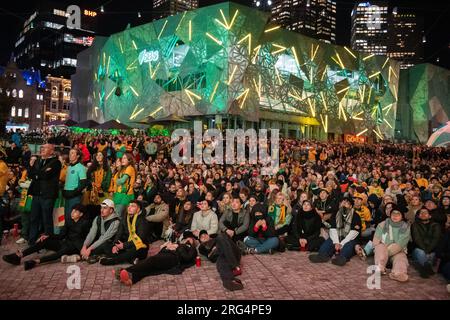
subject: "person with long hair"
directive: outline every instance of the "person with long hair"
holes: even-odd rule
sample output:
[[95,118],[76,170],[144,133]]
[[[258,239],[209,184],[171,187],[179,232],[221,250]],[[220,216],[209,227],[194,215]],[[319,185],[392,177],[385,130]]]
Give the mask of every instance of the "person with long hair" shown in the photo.
[[324,238],[321,237],[322,218],[309,200],[306,200],[301,203],[301,208],[296,215],[292,224],[292,226],[287,238],[287,248],[290,250],[301,250],[313,252],[318,250],[324,241]]
[[92,164],[87,171],[87,175],[88,183],[86,194],[87,194],[87,206],[94,206],[96,212],[100,213],[100,205],[107,196],[107,195],[111,181],[112,174],[107,161],[103,154],[104,153],[99,152],[95,154]]
[[256,203],[250,213],[250,221],[248,235],[244,240],[244,244],[247,246],[245,253],[256,254],[271,253],[277,248],[279,244],[279,240],[276,234],[275,227],[272,219],[268,216],[267,212],[267,208],[262,204]]
[[121,159],[121,169],[117,173],[114,178],[115,189],[114,191],[113,200],[116,207],[116,211],[121,218],[126,207],[134,197],[133,186],[135,182],[136,176],[136,172],[134,166],[134,160],[132,154],[126,152]]

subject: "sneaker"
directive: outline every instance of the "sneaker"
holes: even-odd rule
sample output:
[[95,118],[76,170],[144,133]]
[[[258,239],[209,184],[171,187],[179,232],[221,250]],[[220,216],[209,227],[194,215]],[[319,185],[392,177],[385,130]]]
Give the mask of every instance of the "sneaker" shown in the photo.
[[120,272],[120,281],[124,284],[128,286],[130,286],[132,285],[132,281],[129,273],[124,269],[123,268]]
[[246,248],[245,251],[246,254],[256,254],[256,249],[254,248]]
[[23,244],[27,243],[27,240],[22,237],[20,238],[16,241],[16,244]]
[[400,282],[404,282],[408,281],[408,275],[406,274],[401,273],[397,274],[392,272],[389,274],[389,278],[393,280],[399,281]]
[[36,261],[32,260],[29,260],[24,262],[24,270],[27,271],[34,268],[37,264]]
[[226,281],[223,282],[223,286],[230,291],[242,290],[244,288],[242,283],[239,279],[235,278],[234,279]]
[[113,269],[112,271],[114,278],[118,280],[119,282],[120,280],[120,274],[123,269],[124,268],[115,268],[117,269]]
[[117,263],[116,259],[112,258],[104,257],[99,260],[101,265],[113,265],[117,264]]
[[87,260],[88,265],[89,264],[93,264],[97,263],[100,259],[100,256],[89,256]]
[[338,256],[331,260],[332,264],[339,266],[343,266],[347,263],[347,259],[346,258],[342,256]]
[[430,276],[434,275],[435,273],[433,269],[432,264],[430,262],[426,262],[424,266],[425,272]]
[[273,249],[269,249],[268,254],[273,255],[274,254],[274,250]]
[[234,276],[238,276],[242,274],[242,270],[239,266],[235,268],[232,270]]
[[75,263],[81,260],[81,257],[79,255],[75,254],[73,255],[63,255],[61,258],[61,263]]
[[20,265],[21,259],[16,253],[12,253],[14,254],[5,255],[2,257],[4,261],[10,264],[16,265]]
[[367,257],[367,256],[364,249],[359,245],[356,245],[355,248],[355,250],[357,254],[363,262],[364,261],[365,261]]
[[310,255],[309,256],[309,260],[313,263],[324,263],[329,261],[330,259],[330,257],[318,254],[312,254]]

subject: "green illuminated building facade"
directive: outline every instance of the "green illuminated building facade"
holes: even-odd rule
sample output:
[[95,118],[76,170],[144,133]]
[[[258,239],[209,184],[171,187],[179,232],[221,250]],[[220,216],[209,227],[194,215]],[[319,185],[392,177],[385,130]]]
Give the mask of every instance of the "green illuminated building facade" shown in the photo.
[[87,109],[86,117],[100,122],[115,119],[126,124],[141,120],[148,116],[158,118],[173,114],[192,119],[203,119],[206,123],[212,119],[226,126],[251,126],[282,129],[280,133],[303,137],[332,138],[345,133],[357,134],[378,139],[394,138],[395,116],[397,112],[397,95],[399,83],[399,67],[397,62],[386,57],[361,54],[345,47],[324,43],[268,23],[269,14],[230,2],[226,2],[176,15],[115,34],[88,49],[79,60],[79,71],[73,79],[72,87],[84,86],[87,97],[74,97],[75,110]]

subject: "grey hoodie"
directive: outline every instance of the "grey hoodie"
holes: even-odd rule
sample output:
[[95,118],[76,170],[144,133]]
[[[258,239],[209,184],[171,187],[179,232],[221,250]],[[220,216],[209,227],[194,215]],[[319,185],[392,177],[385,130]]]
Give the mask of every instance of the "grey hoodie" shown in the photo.
[[[97,248],[115,236],[119,228],[120,223],[120,219],[117,213],[114,212],[104,220],[101,216],[97,216],[94,220],[91,228],[88,234],[84,243],[84,246],[88,247],[90,246],[93,250]],[[92,243],[95,239],[97,235],[97,228],[98,230],[97,223],[98,225],[97,219],[102,219],[100,224],[101,228],[100,233],[100,237],[93,243]],[[105,230],[105,222],[106,222],[115,218],[119,218],[119,220],[112,222],[107,230]]]

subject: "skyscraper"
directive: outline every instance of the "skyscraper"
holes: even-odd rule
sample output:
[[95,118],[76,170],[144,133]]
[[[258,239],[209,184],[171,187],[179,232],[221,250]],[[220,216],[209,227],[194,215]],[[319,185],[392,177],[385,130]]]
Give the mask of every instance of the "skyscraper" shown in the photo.
[[336,37],[336,2],[331,0],[257,0],[253,0],[253,5],[261,10],[267,11],[271,11],[271,19],[274,23],[292,31],[296,31],[305,35],[330,43],[335,43]]
[[182,12],[198,8],[199,0],[153,0],[153,19],[155,20],[164,18],[168,16],[176,14]]
[[351,14],[352,21],[351,36],[351,45],[353,50],[378,55],[386,55],[388,47],[388,3],[383,1],[377,1],[375,2],[361,2],[356,4]]
[[76,58],[78,53],[92,45],[94,39],[96,27],[96,12],[81,7],[81,27],[74,29],[68,28],[67,23],[69,15],[66,11],[67,8],[59,4],[43,1],[35,10],[24,23],[15,45],[14,56],[14,60],[17,64],[19,68],[28,69],[40,70],[43,77],[50,73],[53,76],[68,78],[75,73],[77,61]]
[[386,55],[401,62],[401,68],[405,69],[416,64],[421,62],[423,58],[423,19],[415,12],[411,9],[399,8],[389,8],[387,2],[379,1],[375,2],[361,2],[356,4],[352,12],[352,22],[351,45],[354,50],[371,54],[380,55]]
[[421,63],[423,59],[424,49],[423,17],[412,11],[399,8],[394,8],[389,17],[389,31],[388,56],[397,60],[401,61],[400,68],[406,69],[416,64]]

